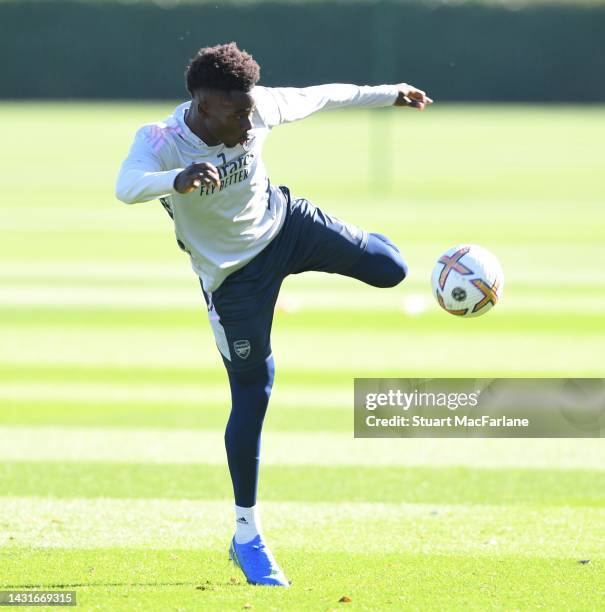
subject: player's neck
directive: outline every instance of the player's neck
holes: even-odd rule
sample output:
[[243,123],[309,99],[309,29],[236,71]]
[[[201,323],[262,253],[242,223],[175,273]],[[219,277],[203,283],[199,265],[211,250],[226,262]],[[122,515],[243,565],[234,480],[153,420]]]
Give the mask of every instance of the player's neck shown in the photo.
[[221,143],[221,142],[209,132],[204,124],[201,116],[191,107],[185,112],[184,120],[189,129],[208,146],[215,146]]

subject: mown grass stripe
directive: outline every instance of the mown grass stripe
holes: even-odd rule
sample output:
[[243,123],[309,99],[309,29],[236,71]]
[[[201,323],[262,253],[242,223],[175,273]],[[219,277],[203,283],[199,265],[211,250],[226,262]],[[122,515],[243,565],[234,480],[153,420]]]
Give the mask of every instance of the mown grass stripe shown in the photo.
[[[479,555],[535,555],[538,550],[542,558],[574,555],[580,558],[605,559],[605,508],[565,508],[495,505],[488,506],[366,503],[319,503],[265,502],[262,506],[264,526],[276,548],[303,549],[307,552],[331,551],[338,540],[338,552],[440,554],[449,552]],[[0,506],[0,522],[3,526],[0,545],[15,547],[53,547],[68,548],[135,547],[197,549],[210,549],[224,547],[232,532],[232,507],[226,502],[150,499],[58,499],[4,497]],[[348,538],[340,538],[342,532],[353,534]],[[291,529],[294,515],[297,529]]]
[[[260,500],[285,501],[321,501],[437,503],[468,504],[521,504],[605,507],[605,471],[575,469],[563,470],[551,469],[439,467],[333,466],[299,465],[295,466],[265,465],[261,467]],[[0,463],[0,490],[6,495],[29,496],[48,496],[60,498],[91,497],[193,499],[232,499],[232,489],[226,465],[190,464],[148,464],[116,462],[38,462],[16,461]]]
[[[0,387],[0,404],[13,400],[59,401],[63,400],[85,402],[92,398],[98,401],[127,403],[133,401],[156,403],[169,402],[177,405],[182,402],[189,403],[197,403],[202,410],[207,406],[224,405],[229,406],[231,402],[230,390],[227,383],[217,386],[200,381],[196,385],[179,383],[178,385],[152,382],[137,385],[130,383],[122,384],[100,383],[64,380],[50,383],[29,381],[25,382],[4,382]],[[351,388],[325,388],[318,392],[311,388],[290,385],[277,389],[273,398],[275,404],[290,407],[294,406],[310,410],[340,407],[344,409],[351,409]]]
[[[451,320],[440,310],[430,294],[425,295],[404,293],[393,303],[372,297],[367,303],[352,296],[348,299],[336,300],[331,308],[314,304],[312,295],[301,301],[284,298],[283,307],[278,303],[275,319],[283,329],[297,329],[301,327],[328,328],[336,331],[350,328],[351,324],[360,329],[396,329],[411,325],[417,330],[446,331],[451,328]],[[26,306],[0,309],[0,328],[28,328],[61,327],[84,330],[87,326],[98,328],[124,328],[158,330],[166,328],[206,330],[208,323],[205,310],[201,308],[175,308],[165,304],[152,303],[150,307],[134,302],[126,307],[111,305],[101,308],[97,300],[94,306],[40,304],[35,307]],[[589,330],[605,332],[605,288],[599,296],[574,296],[567,302],[558,299],[550,301],[539,295],[525,297],[516,304],[506,303],[497,316],[483,322],[481,328],[495,334],[528,328],[537,333],[560,331],[563,323],[569,324],[569,313],[582,313],[582,319],[574,323],[579,333]],[[375,319],[375,311],[380,311],[380,320]]]
[[[0,382],[3,386],[7,382],[63,382],[67,381],[92,383],[96,382],[122,384],[120,383],[146,384],[150,381],[169,384],[200,384],[211,386],[228,386],[228,380],[224,367],[217,363],[215,367],[204,367],[198,364],[157,366],[133,363],[126,366],[121,366],[114,364],[101,365],[78,363],[69,364],[55,363],[3,363],[0,369]],[[279,368],[277,376],[280,385],[287,386],[311,387],[319,393],[324,389],[332,390],[336,388],[353,384],[351,372],[333,372],[309,367],[301,370],[291,370]]]
[[[264,466],[285,465],[396,467],[449,467],[462,466],[474,469],[501,468],[534,468],[554,471],[575,469],[605,471],[605,448],[600,439],[400,439],[354,439],[350,431],[345,433],[270,431],[263,438],[262,462]],[[223,465],[225,461],[223,430],[167,429],[137,429],[112,427],[94,428],[47,426],[0,426],[0,461],[81,461],[168,464],[200,464]]]
[[[15,426],[25,425],[79,427],[85,426],[104,428],[118,427],[136,429],[140,427],[166,429],[190,428],[194,430],[208,430],[223,432],[227,421],[231,404],[227,401],[217,404],[202,402],[165,401],[159,402],[154,401],[142,402],[130,401],[126,403],[115,402],[81,401],[68,400],[56,401],[4,400],[0,412],[0,424]],[[303,405],[285,406],[276,400],[272,404],[264,425],[264,431],[287,431],[308,432],[337,431],[351,433],[350,408],[323,408],[315,410]]]
[[[77,312],[74,324],[95,317],[100,324],[144,325],[150,321],[166,324],[168,318],[173,317],[172,324],[192,326],[206,320],[203,298],[191,289],[171,286],[147,287],[120,287],[99,283],[94,286],[75,286],[63,287],[60,282],[55,286],[32,286],[33,280],[27,279],[24,285],[11,289],[5,286],[0,293],[6,316],[1,320],[13,324],[31,323],[37,326],[69,320],[68,311]],[[433,300],[428,281],[422,286],[408,286],[379,299],[362,291],[326,292],[318,298],[312,290],[293,292],[283,291],[276,308],[289,314],[325,316],[337,319],[338,313],[358,313],[361,317],[370,310],[392,317],[403,317],[410,312],[410,299],[419,308],[419,312],[434,316],[441,313]],[[520,318],[525,315],[538,321],[541,314],[550,318],[581,312],[597,318],[603,307],[602,287],[594,287],[586,293],[571,287],[565,295],[553,295],[557,290],[543,291],[536,285],[531,291],[524,293],[507,291],[501,301],[499,310],[506,310],[507,315]],[[141,323],[136,320],[135,313],[141,314]]]
[[[602,353],[604,337],[593,330],[583,335],[580,351],[577,330],[567,329],[537,336],[524,328],[499,334],[496,343],[488,314],[484,320],[462,321],[450,316],[448,329],[438,330],[417,329],[413,324],[399,326],[395,333],[391,328],[357,329],[353,335],[350,328],[331,330],[315,327],[288,329],[277,324],[271,340],[279,374],[280,368],[318,371],[322,368],[342,375],[346,372],[351,376],[389,376],[394,370],[398,376],[468,376],[471,371],[474,376],[499,376],[534,370],[549,375],[586,376],[603,376],[603,363],[593,357]],[[0,347],[0,368],[4,362],[14,365],[73,364],[119,367],[140,366],[158,367],[162,366],[190,368],[193,362],[203,368],[223,368],[208,325],[198,329],[166,328],[79,328],[3,329]],[[461,346],[468,347],[462,359],[452,360],[452,354],[459,354]],[[525,368],[523,364],[531,364],[531,368]]]

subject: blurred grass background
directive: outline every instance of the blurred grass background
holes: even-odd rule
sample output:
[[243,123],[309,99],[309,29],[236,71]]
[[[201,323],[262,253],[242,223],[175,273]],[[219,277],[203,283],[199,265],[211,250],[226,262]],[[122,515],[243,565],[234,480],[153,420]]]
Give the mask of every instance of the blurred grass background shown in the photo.
[[[605,117],[602,107],[573,107],[437,105],[426,113],[387,111],[325,113],[299,123],[275,129],[265,156],[273,183],[288,184],[294,193],[370,231],[383,231],[398,243],[410,266],[410,277],[397,289],[379,291],[344,278],[314,273],[291,278],[285,281],[273,335],[279,377],[316,376],[318,380],[357,375],[542,375],[597,376],[603,374],[605,279],[601,268],[605,255],[601,170]],[[57,371],[57,383],[68,383],[69,372],[85,368],[85,378],[123,367],[131,372],[157,371],[161,378],[183,382],[182,368],[191,373],[187,380],[197,382],[200,367],[214,380],[223,381],[222,367],[212,340],[196,279],[174,241],[170,220],[157,202],[126,206],[114,200],[113,186],[117,170],[138,124],[169,114],[172,105],[66,104],[3,104],[6,142],[1,254],[2,363],[13,376]],[[489,248],[500,258],[506,274],[504,298],[494,313],[475,321],[460,321],[439,311],[429,292],[429,274],[439,253],[458,242],[474,242]],[[376,132],[386,137],[377,143]]]
[[[382,609],[393,605],[469,609],[533,607],[593,609],[602,602],[605,484],[605,450],[600,440],[352,440],[352,382],[354,376],[605,376],[605,246],[602,178],[605,113],[604,107],[437,105],[424,113],[399,110],[329,112],[273,131],[265,156],[271,178],[332,213],[396,240],[410,265],[410,277],[399,287],[383,291],[332,275],[306,274],[285,281],[272,333],[278,373],[264,436],[261,488],[266,528],[283,564],[299,588],[286,595],[244,589],[238,577],[231,584],[224,556],[231,530],[230,489],[221,438],[229,407],[227,379],[211,334],[197,280],[175,242],[171,222],[158,202],[126,206],[113,199],[114,176],[138,125],[170,114],[173,103],[21,103],[0,105],[3,128],[0,273],[0,543],[5,560],[0,577],[3,587],[77,585],[84,609],[163,609],[173,604],[183,609],[224,609],[246,603],[295,609],[324,609],[349,592],[362,609]],[[439,310],[430,293],[430,272],[437,257],[450,245],[468,241],[483,245],[500,257],[506,276],[503,301],[480,319],[460,320]],[[585,570],[579,559],[593,559]]]

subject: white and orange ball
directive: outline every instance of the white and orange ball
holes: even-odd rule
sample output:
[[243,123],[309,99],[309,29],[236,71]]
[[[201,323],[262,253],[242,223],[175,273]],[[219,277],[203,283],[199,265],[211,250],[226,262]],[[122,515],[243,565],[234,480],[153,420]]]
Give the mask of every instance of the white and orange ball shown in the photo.
[[433,292],[440,306],[451,314],[463,317],[476,317],[484,314],[493,308],[502,296],[504,277],[501,266],[497,258],[488,250],[480,246],[469,244],[461,244],[448,249],[438,260],[433,270],[432,277],[432,286]]

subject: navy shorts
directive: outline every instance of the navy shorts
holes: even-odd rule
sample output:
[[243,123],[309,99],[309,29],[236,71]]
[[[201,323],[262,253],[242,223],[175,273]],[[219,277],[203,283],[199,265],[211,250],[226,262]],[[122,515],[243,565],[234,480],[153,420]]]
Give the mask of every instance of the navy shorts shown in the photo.
[[280,187],[287,199],[286,216],[281,230],[265,249],[243,267],[227,277],[215,292],[204,294],[216,342],[228,370],[243,371],[257,367],[271,354],[270,336],[275,305],[282,282],[286,276],[307,271],[321,271],[331,273],[343,273],[357,261],[364,251],[368,238],[367,233],[357,227],[325,213],[305,199],[291,199],[289,190],[285,187]]

